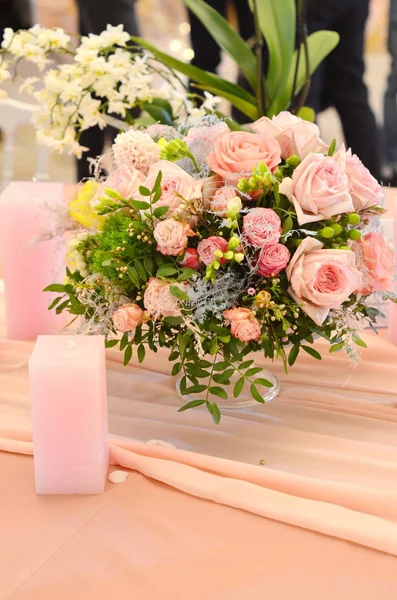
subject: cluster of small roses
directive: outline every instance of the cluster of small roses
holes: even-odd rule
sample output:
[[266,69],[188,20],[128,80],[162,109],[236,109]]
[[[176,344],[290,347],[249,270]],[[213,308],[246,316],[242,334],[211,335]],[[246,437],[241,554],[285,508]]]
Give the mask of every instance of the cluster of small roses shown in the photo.
[[[180,324],[190,324],[210,338],[205,322],[195,322],[190,300],[195,281],[202,280],[212,284],[231,272],[244,284],[238,299],[218,313],[207,310],[210,318],[229,328],[232,337],[257,349],[270,341],[278,348],[288,345],[290,338],[299,345],[299,327],[313,331],[326,326],[330,310],[339,309],[358,295],[362,300],[373,291],[390,291],[393,272],[393,253],[380,232],[365,231],[365,226],[379,207],[383,190],[355,155],[341,147],[335,154],[320,140],[318,127],[287,112],[270,119],[263,117],[246,131],[231,131],[223,121],[187,129],[171,136],[165,127],[150,128],[146,131],[128,131],[118,136],[112,150],[115,166],[106,181],[100,183],[89,208],[106,219],[107,211],[122,212],[129,218],[128,235],[146,249],[145,255],[156,268],[137,279],[134,266],[141,256],[130,252],[123,267],[117,267],[115,277],[123,296],[128,296],[132,302],[120,306],[114,314],[114,328],[121,332],[133,332],[150,321],[160,328],[162,319],[177,319]],[[116,254],[111,249],[103,262],[108,270]],[[203,160],[209,168],[209,177],[201,178]]]

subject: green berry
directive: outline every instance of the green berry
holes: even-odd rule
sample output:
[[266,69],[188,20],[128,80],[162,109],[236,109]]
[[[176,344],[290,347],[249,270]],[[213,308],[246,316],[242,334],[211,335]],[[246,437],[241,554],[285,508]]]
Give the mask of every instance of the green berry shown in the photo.
[[351,225],[358,225],[361,221],[359,214],[355,213],[350,213],[348,216],[348,223]]
[[250,189],[255,190],[257,187],[257,182],[255,177],[253,176],[251,176],[248,181],[249,187]]
[[301,160],[299,156],[297,155],[293,155],[286,160],[286,163],[293,168],[296,168],[301,162]]
[[353,230],[349,231],[349,238],[352,240],[356,241],[360,239],[361,237],[361,233],[360,231],[356,229],[351,229]]
[[343,227],[338,223],[333,223],[331,226],[334,231],[335,235],[339,235],[343,230]]
[[344,245],[345,246],[340,246],[339,249],[342,250],[350,250],[350,248],[348,246]]
[[324,239],[329,239],[333,237],[334,237],[335,233],[333,228],[332,227],[326,226],[320,232],[321,237],[326,238]]
[[284,176],[283,171],[280,169],[278,169],[275,173],[275,175],[278,179],[282,179]]

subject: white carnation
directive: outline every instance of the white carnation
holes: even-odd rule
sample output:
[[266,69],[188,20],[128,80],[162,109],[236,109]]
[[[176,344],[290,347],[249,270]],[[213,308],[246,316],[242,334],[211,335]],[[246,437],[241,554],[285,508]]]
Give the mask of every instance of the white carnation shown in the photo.
[[125,164],[136,168],[146,175],[151,165],[155,162],[159,160],[160,152],[160,148],[152,139],[149,135],[143,132],[130,129],[132,130],[119,134],[116,138],[112,148],[115,161],[117,166]]

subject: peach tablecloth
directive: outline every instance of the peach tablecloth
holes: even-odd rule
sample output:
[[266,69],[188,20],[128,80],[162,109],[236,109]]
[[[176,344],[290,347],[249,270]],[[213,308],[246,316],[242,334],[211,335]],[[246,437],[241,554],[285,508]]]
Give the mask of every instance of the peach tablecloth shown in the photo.
[[[304,355],[287,378],[278,364],[273,367],[282,380],[282,392],[276,400],[262,407],[224,415],[218,428],[201,409],[177,415],[178,401],[165,357],[151,356],[143,367],[122,367],[117,350],[108,354],[109,425],[112,436],[112,463],[132,471],[126,484],[108,484],[104,495],[92,497],[41,497],[34,494],[33,467],[28,393],[27,362],[33,344],[0,339],[0,515],[0,598],[14,600],[69,600],[73,597],[96,600],[130,597],[138,600],[167,599],[251,600],[326,599],[392,600],[397,597],[397,348],[382,339],[368,336],[371,348],[363,352],[363,363],[353,369],[342,355],[329,355],[320,363]],[[154,438],[172,443],[176,449],[146,444]],[[327,348],[320,340],[317,346],[325,353]]]

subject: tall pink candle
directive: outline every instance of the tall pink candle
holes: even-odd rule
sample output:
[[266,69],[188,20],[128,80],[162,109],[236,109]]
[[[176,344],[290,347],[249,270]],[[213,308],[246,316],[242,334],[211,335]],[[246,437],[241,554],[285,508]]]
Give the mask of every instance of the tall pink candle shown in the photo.
[[105,347],[103,336],[89,336],[66,335],[62,336],[39,336],[29,362],[29,375],[33,436],[36,492],[40,494],[98,494],[103,492],[108,468],[108,442]]
[[67,322],[65,315],[56,315],[55,311],[49,311],[48,307],[54,296],[42,290],[51,283],[62,281],[64,274],[64,267],[66,251],[64,240],[57,238],[46,241],[37,241],[42,234],[54,229],[56,210],[64,210],[63,183],[12,182],[2,193],[0,199],[0,241],[4,275],[7,334],[9,338],[24,340],[35,340],[38,335],[59,332]]

